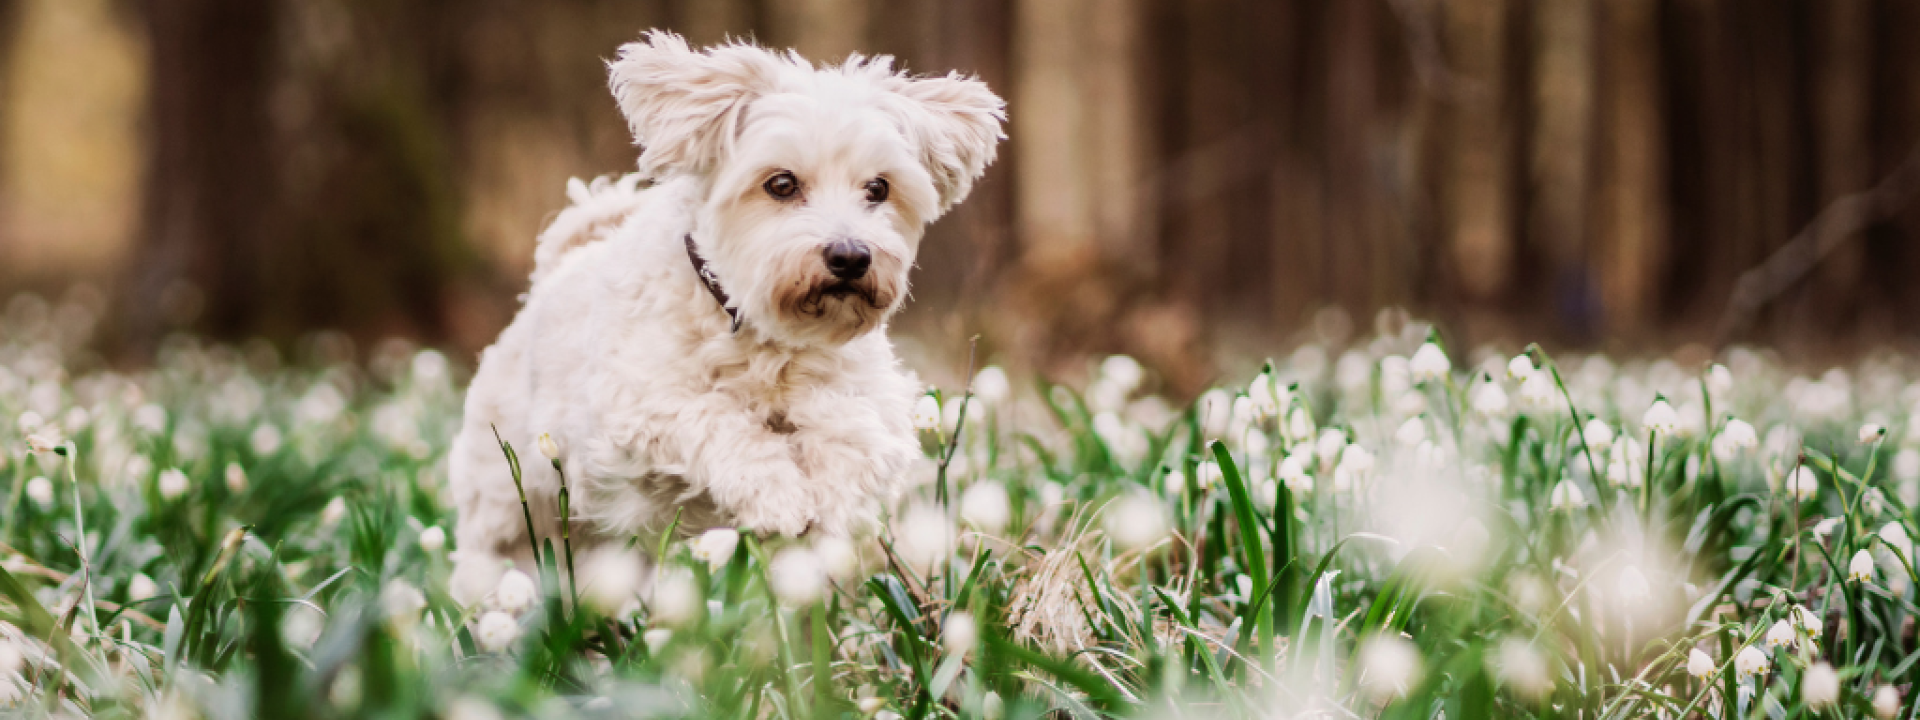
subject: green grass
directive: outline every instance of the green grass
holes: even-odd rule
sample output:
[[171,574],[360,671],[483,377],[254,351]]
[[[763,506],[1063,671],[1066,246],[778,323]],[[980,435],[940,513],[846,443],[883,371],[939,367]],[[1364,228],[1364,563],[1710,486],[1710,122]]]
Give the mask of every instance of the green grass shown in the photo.
[[[152,370],[109,371],[54,325],[15,308],[0,338],[1,621],[0,697],[14,713],[104,717],[741,717],[745,718],[1166,716],[1204,713],[1235,717],[1875,717],[1874,695],[1890,687],[1902,718],[1920,665],[1909,536],[1920,475],[1920,434],[1907,434],[1920,376],[1904,358],[1872,358],[1845,372],[1803,378],[1753,352],[1726,356],[1732,378],[1670,363],[1531,355],[1546,383],[1523,391],[1502,353],[1454,354],[1448,372],[1405,364],[1427,334],[1414,330],[1342,347],[1307,347],[1184,407],[1158,400],[1128,360],[1102,362],[1085,384],[1003,390],[996,369],[975,390],[945,388],[946,421],[921,435],[929,456],[907,501],[917,523],[859,545],[850,568],[822,546],[816,563],[781,567],[783,582],[826,581],[818,602],[801,602],[767,571],[806,542],[747,537],[729,557],[697,561],[686,537],[640,538],[697,597],[674,616],[648,592],[612,603],[568,581],[581,538],[539,538],[541,602],[510,616],[518,638],[490,652],[479,608],[461,608],[445,592],[452,547],[422,547],[422,532],[452,529],[443,455],[459,416],[461,372],[435,353],[383,345],[364,366],[342,361],[341,342],[321,337],[297,363],[264,352],[172,341]],[[1821,631],[1772,648],[1765,633],[1797,604],[1821,620]],[[1838,670],[1837,698],[1809,707],[1805,677],[1817,662]],[[1681,418],[1670,433],[1641,427],[1658,392]],[[1760,429],[1751,447],[1718,439],[1732,416]],[[1804,466],[1819,489],[1804,500],[1779,488]],[[1768,661],[1765,674],[1742,674],[1734,659],[1749,645]],[[1859,550],[1875,565],[1865,583],[1846,579]],[[1574,431],[1595,417],[1611,428],[1610,443]],[[1687,672],[1694,649],[1714,666],[1704,678]],[[1276,477],[1291,452],[1305,476]],[[1509,403],[1486,413],[1489,381]],[[61,449],[34,452],[29,433]],[[1247,393],[1281,400],[1261,411]],[[1889,430],[1860,439],[1869,421]]]

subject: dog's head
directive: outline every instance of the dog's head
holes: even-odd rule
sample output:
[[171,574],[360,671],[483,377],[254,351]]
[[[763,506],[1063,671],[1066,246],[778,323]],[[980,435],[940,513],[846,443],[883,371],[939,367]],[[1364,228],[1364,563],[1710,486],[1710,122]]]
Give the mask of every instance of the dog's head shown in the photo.
[[799,344],[841,344],[879,326],[901,304],[924,227],[964,198],[996,154],[1005,104],[980,81],[955,75],[915,78],[894,72],[890,57],[853,57],[838,67],[817,68],[799,56],[735,42],[696,52],[677,35],[655,30],[623,48],[610,66],[610,84],[642,150],[639,169],[656,178],[689,175],[701,181],[705,198],[695,217],[694,239],[747,322],[778,340]]

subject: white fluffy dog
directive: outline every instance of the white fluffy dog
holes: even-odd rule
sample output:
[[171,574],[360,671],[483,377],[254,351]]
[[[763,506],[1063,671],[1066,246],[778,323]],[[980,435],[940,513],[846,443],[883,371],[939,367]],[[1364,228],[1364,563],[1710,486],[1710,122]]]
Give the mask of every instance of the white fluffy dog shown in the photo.
[[531,290],[515,320],[482,356],[451,456],[451,489],[459,511],[454,595],[470,603],[491,589],[506,556],[530,560],[521,504],[494,433],[526,453],[524,485],[538,535],[557,537],[559,474],[532,456],[539,434],[550,433],[559,447],[572,500],[575,544],[661,533],[677,512],[686,531],[732,524],[763,533],[846,535],[872,527],[920,451],[909,416],[921,386],[900,367],[883,330],[908,293],[908,277],[925,226],[962,200],[995,156],[1005,104],[978,80],[957,76],[907,77],[882,56],[819,69],[798,56],[736,42],[696,52],[675,34],[653,30],[609,64],[611,88],[640,146],[639,172],[615,182],[570,183],[572,203],[539,238]]

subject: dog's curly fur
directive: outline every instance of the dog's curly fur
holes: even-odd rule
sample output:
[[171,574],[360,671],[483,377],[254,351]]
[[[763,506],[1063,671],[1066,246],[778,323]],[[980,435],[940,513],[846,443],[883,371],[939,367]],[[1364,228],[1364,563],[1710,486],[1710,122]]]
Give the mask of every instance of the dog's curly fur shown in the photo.
[[[539,238],[531,290],[515,320],[482,356],[451,457],[451,491],[459,509],[455,596],[470,602],[490,591],[505,556],[527,556],[520,501],[493,433],[527,451],[547,432],[558,442],[573,504],[575,542],[660,533],[677,511],[686,530],[733,524],[764,533],[849,535],[871,528],[919,451],[909,418],[920,385],[896,360],[884,326],[903,301],[923,228],[964,198],[995,155],[1004,119],[1003,102],[977,80],[956,75],[914,78],[895,72],[889,58],[852,58],[840,66],[818,68],[796,55],[736,42],[698,51],[671,33],[655,31],[623,48],[609,65],[612,90],[642,149],[634,176],[568,185],[571,204]],[[547,463],[528,461],[523,482],[537,533],[556,535],[559,476]],[[825,247],[850,241],[871,250],[871,270],[852,281],[834,276],[824,261]],[[696,276],[685,242],[690,236],[740,316],[739,329]],[[784,171],[798,181],[798,192],[785,199],[766,189],[769,178]],[[878,202],[870,184],[877,178],[891,190]]]

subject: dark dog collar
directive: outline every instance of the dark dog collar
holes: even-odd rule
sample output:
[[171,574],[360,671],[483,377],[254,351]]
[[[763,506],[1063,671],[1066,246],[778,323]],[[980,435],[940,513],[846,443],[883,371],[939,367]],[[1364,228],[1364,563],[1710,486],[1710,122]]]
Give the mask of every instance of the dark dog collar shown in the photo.
[[701,282],[720,306],[730,317],[732,331],[737,333],[741,323],[738,309],[729,305],[729,296],[722,288],[717,276],[700,255],[690,233],[684,239],[688,257],[697,276]]

